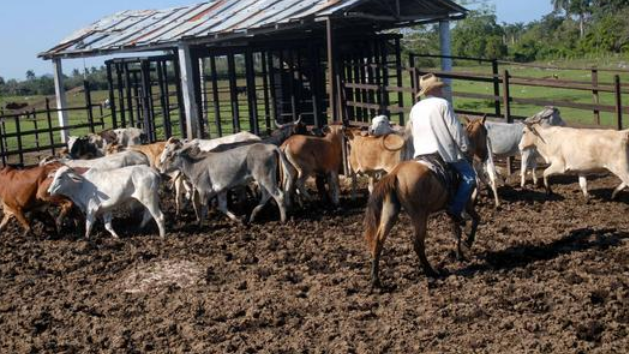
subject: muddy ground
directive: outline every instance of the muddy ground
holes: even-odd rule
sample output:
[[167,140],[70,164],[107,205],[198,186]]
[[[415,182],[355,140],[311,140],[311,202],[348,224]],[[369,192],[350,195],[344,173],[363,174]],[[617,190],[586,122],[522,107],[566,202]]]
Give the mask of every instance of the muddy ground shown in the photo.
[[98,226],[90,244],[81,237],[79,229],[57,236],[38,229],[39,235],[23,237],[15,222],[0,238],[0,353],[53,352],[105,352],[278,353],[485,352],[489,353],[580,352],[604,353],[629,351],[629,192],[622,193],[619,201],[608,200],[618,181],[612,177],[593,179],[589,185],[594,198],[586,204],[573,177],[557,179],[556,197],[547,200],[541,189],[500,188],[504,206],[497,211],[485,197],[479,207],[484,220],[467,264],[455,260],[449,226],[442,215],[432,218],[427,245],[430,262],[449,275],[428,281],[420,267],[410,241],[411,231],[407,216],[402,218],[385,246],[381,276],[387,290],[369,292],[369,257],[362,238],[363,198],[352,203],[345,193],[340,211],[329,211],[324,203],[311,203],[286,225],[278,223],[275,208],[267,208],[262,221],[247,228],[233,223],[214,213],[210,223],[198,229],[190,212],[177,219],[171,206],[167,208],[169,233],[164,241],[156,236],[156,226],[146,231],[137,230],[138,218],[126,216],[114,221],[123,238],[115,241]]

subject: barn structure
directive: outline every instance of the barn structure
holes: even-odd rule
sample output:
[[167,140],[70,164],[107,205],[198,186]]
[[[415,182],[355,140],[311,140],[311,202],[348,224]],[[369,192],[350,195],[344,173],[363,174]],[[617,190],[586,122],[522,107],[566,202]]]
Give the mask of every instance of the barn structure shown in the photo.
[[[176,127],[184,137],[213,137],[246,129],[258,134],[273,127],[273,121],[284,122],[301,118],[314,125],[345,119],[366,121],[369,115],[377,113],[397,114],[403,123],[404,94],[416,92],[413,88],[404,88],[402,74],[406,69],[402,59],[399,33],[387,30],[428,23],[439,23],[442,55],[450,55],[450,21],[464,17],[467,10],[450,0],[214,0],[165,10],[123,11],[102,19],[76,32],[39,56],[53,61],[59,126],[67,126],[66,100],[63,82],[62,60],[67,59],[111,55],[121,57],[106,61],[109,85],[109,100],[113,128],[132,125],[143,128],[153,140],[171,136]],[[142,57],[122,57],[122,53],[141,53]],[[451,62],[442,60],[442,69],[449,70]],[[61,138],[64,142],[70,132],[61,129]]]

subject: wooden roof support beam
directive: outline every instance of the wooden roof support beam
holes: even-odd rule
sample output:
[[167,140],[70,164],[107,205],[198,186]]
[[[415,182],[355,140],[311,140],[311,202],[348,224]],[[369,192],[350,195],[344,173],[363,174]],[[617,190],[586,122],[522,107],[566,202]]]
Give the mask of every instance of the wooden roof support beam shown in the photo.
[[197,78],[194,77],[194,66],[199,64],[193,60],[191,48],[190,48],[189,44],[181,42],[178,47],[180,74],[183,101],[186,123],[186,131],[188,139],[201,138],[201,134],[199,122],[199,109],[196,98],[196,93]]
[[[56,97],[56,104],[58,112],[58,119],[59,127],[66,127],[68,124],[68,120],[66,92],[64,86],[63,71],[62,66],[62,62],[60,58],[53,59],[54,75],[54,82]],[[69,135],[69,131],[66,129],[60,131],[60,138],[63,143],[67,143]]]

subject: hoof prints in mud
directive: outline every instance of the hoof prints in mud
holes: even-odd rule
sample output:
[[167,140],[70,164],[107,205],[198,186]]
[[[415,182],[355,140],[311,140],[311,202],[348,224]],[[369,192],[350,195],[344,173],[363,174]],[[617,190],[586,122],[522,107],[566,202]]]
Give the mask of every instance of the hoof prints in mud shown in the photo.
[[[195,226],[191,211],[176,219],[172,205],[166,205],[169,233],[163,240],[156,236],[154,227],[140,233],[131,228],[115,241],[99,226],[91,242],[84,241],[78,231],[52,237],[45,234],[24,238],[14,223],[0,238],[0,353],[47,352],[181,352],[204,353],[247,352],[484,352],[488,353],[623,352],[629,348],[629,219],[629,193],[623,192],[619,201],[608,201],[617,181],[613,178],[599,178],[590,183],[595,198],[585,203],[576,183],[556,185],[556,197],[548,201],[541,190],[501,187],[504,203],[500,210],[493,209],[491,198],[483,198],[480,209],[483,220],[468,263],[456,262],[450,228],[444,217],[436,216],[429,223],[427,253],[431,263],[447,275],[427,280],[412,249],[410,221],[404,215],[387,241],[381,262],[381,279],[387,290],[371,291],[369,279],[369,255],[363,240],[362,219],[365,201],[351,202],[345,193],[341,211],[327,211],[324,203],[315,202],[298,211],[285,226],[277,222],[277,209],[267,206],[258,223],[243,227],[214,212],[201,229]],[[116,221],[123,229],[137,220],[121,214]]]

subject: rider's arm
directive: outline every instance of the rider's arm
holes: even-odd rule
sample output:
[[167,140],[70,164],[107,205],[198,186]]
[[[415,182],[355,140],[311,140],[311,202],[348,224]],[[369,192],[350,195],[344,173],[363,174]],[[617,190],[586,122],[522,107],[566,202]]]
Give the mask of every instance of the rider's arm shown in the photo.
[[455,115],[452,107],[448,102],[444,108],[444,119],[452,137],[463,153],[467,153],[469,144],[469,141],[466,133],[463,127]]

